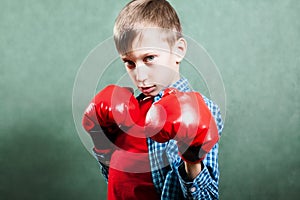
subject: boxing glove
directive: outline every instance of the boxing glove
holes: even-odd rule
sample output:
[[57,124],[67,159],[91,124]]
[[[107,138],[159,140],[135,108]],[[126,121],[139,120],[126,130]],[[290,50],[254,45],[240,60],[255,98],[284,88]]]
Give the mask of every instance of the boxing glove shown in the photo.
[[174,88],[167,88],[164,92],[162,99],[152,105],[147,114],[146,119],[146,133],[154,140],[161,143],[166,142],[172,139],[176,140],[180,156],[181,156],[183,160],[192,163],[196,163],[203,160],[205,156],[213,147],[217,142],[219,138],[218,131],[214,119],[200,94],[196,92],[181,92]]
[[118,134],[123,130],[128,128],[134,124],[138,120],[139,114],[139,105],[136,99],[133,94],[133,90],[129,88],[116,86],[117,85],[109,85],[101,91],[94,97],[85,111],[83,116],[82,123],[83,127],[90,135],[93,141],[95,147],[94,148],[95,152],[101,154],[108,154],[112,152],[114,147],[113,144]]

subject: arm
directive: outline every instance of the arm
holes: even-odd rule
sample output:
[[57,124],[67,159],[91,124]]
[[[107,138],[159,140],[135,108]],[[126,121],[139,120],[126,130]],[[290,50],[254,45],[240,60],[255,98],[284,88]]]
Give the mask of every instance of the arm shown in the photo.
[[191,180],[195,179],[200,173],[203,167],[202,168],[202,163],[200,162],[201,163],[192,164],[194,163],[184,162],[184,168],[188,179]]
[[[149,122],[150,133],[158,133],[150,137],[158,142],[164,142],[173,138],[177,141],[178,151],[174,150],[176,158],[177,151],[182,159],[181,164],[178,168],[179,163],[175,166],[176,173],[179,179],[180,186],[186,199],[218,199],[218,185],[219,173],[217,160],[218,152],[218,146],[216,138],[220,135],[223,126],[218,107],[216,105],[204,98],[205,103],[197,96],[197,100],[193,100],[194,94],[188,93],[172,93],[168,96],[163,96],[152,114],[155,115],[152,117],[150,111]],[[175,164],[179,160],[175,158]],[[176,101],[178,102],[176,106]]]
[[[103,159],[106,155],[107,157],[107,155],[97,153],[94,148],[93,150],[93,154],[96,159],[98,162],[99,166],[101,170],[101,173],[104,178],[106,182],[107,183],[108,183],[109,169],[109,163],[108,159],[104,159],[108,161],[104,161]],[[109,157],[111,156],[109,155],[108,155]]]
[[[223,124],[221,116],[219,107],[216,105],[210,100],[203,96],[204,99],[215,120],[218,130],[220,137],[223,128]],[[195,179],[197,175],[199,175],[201,171],[203,168],[203,163],[199,163],[193,164],[186,162],[184,162],[185,170],[188,178],[192,180],[193,179]]]
[[[218,142],[206,156],[204,160],[201,163],[201,172],[195,177],[191,177],[198,172],[193,171],[190,175],[187,170],[191,171],[194,170],[194,166],[182,167],[186,165],[186,164],[179,167],[179,179],[184,196],[189,199],[218,199],[218,185],[219,179],[218,156],[218,149],[219,145]],[[211,101],[204,97],[204,99],[210,110],[215,120],[218,130],[220,137],[222,132],[223,127],[223,123],[220,112],[218,106]]]
[[218,148],[218,144],[216,144],[211,151],[207,154],[205,159],[202,162],[202,169],[200,173],[193,179],[189,179],[189,178],[186,172],[183,163],[178,169],[178,175],[180,184],[185,198],[188,199],[218,199],[218,192],[219,172],[217,160]]
[[107,182],[108,178],[108,167],[110,160],[110,158],[115,149],[114,143],[116,139],[122,131],[120,129],[125,128],[132,126],[137,120],[139,115],[139,105],[133,94],[133,91],[129,88],[120,87],[115,85],[109,85],[101,91],[94,97],[85,111],[83,115],[82,123],[83,127],[89,134],[93,142],[94,146],[93,150],[94,154],[100,165],[102,169],[102,172]]

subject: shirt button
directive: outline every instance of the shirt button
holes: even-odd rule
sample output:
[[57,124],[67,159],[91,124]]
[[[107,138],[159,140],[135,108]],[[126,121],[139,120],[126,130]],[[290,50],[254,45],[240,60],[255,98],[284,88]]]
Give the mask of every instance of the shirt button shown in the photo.
[[196,187],[191,187],[190,190],[190,192],[195,192],[196,191]]

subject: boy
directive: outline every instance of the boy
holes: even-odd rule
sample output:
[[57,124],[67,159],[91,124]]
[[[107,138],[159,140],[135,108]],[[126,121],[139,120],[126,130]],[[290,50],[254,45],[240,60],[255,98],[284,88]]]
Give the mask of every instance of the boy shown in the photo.
[[219,173],[217,160],[218,148],[218,140],[223,127],[219,109],[213,102],[196,92],[192,92],[186,79],[180,77],[179,66],[185,54],[187,46],[186,41],[182,36],[180,22],[175,11],[166,0],[135,0],[127,4],[119,14],[116,20],[114,30],[114,38],[117,49],[131,79],[141,92],[139,96],[135,98],[131,89],[112,85],[106,87],[95,96],[86,110],[83,117],[83,126],[90,135],[95,146],[93,150],[102,168],[102,172],[108,183],[108,199],[218,199],[218,185]]

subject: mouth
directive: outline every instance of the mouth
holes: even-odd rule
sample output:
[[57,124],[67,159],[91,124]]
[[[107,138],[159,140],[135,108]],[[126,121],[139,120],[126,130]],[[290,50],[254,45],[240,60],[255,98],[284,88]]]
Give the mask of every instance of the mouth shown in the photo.
[[153,86],[139,87],[139,88],[142,93],[147,94],[148,94],[154,91],[156,87],[156,85],[151,85]]

